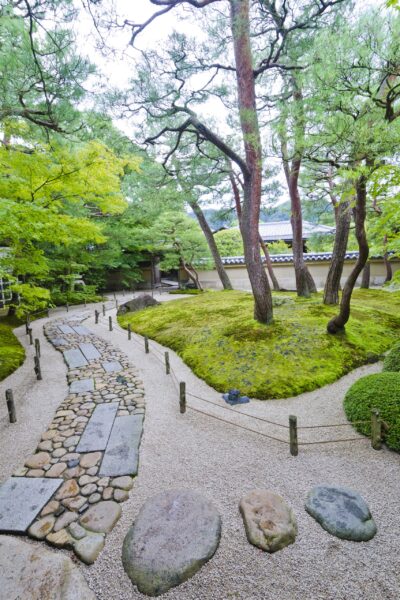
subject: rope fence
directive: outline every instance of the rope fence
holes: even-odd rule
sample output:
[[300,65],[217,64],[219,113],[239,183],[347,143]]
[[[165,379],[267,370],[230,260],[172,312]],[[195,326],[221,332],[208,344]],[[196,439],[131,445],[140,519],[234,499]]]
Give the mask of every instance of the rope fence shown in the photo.
[[[151,343],[152,356],[165,368],[166,374],[170,376],[175,389],[179,395],[180,412],[184,414],[186,409],[238,428],[261,436],[279,443],[289,445],[291,456],[298,456],[298,446],[307,446],[365,441],[367,437],[352,437],[335,439],[304,441],[298,439],[298,432],[308,430],[321,430],[334,428],[349,427],[359,424],[371,424],[371,435],[370,439],[372,448],[378,451],[382,446],[383,434],[388,428],[387,424],[382,421],[378,410],[374,409],[371,412],[371,420],[360,420],[344,423],[305,425],[301,426],[297,425],[297,416],[289,415],[289,424],[280,423],[246,412],[236,410],[218,403],[187,390],[185,382],[180,381],[173,368],[168,352],[163,352]],[[236,422],[230,421],[187,403],[186,395],[199,401],[239,416],[247,418],[289,431],[288,439],[284,439]],[[147,337],[143,338],[132,331],[130,327],[126,330],[121,327],[117,321],[113,324],[111,315],[108,319],[109,329],[124,335],[128,335],[128,339],[133,341],[142,351],[151,352]],[[96,314],[96,323],[98,323],[98,314]],[[101,324],[106,325],[103,318]]]

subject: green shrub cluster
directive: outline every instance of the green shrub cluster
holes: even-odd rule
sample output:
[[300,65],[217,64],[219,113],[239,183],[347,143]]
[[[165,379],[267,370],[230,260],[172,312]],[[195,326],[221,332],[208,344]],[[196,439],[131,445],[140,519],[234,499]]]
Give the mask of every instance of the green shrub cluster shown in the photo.
[[370,436],[371,432],[371,427],[370,422],[372,409],[378,409],[382,420],[388,424],[389,428],[385,436],[385,441],[388,447],[392,449],[400,452],[400,373],[388,372],[382,372],[382,373],[369,375],[361,378],[353,384],[347,392],[344,401],[344,407],[347,417],[351,422],[367,420],[366,424],[358,423],[353,424],[356,430],[365,435]]
[[85,286],[85,288],[79,290],[69,291],[68,292],[62,291],[58,288],[53,289],[51,292],[51,302],[57,306],[64,306],[67,302],[72,305],[77,304],[83,304],[85,301],[89,303],[99,302],[104,298],[96,293],[96,286]]
[[9,317],[0,318],[0,381],[4,379],[20,366],[23,362],[25,357],[25,352],[12,330],[22,323],[18,319]]
[[385,358],[383,365],[383,371],[392,372],[400,372],[400,342],[393,346],[392,348]]

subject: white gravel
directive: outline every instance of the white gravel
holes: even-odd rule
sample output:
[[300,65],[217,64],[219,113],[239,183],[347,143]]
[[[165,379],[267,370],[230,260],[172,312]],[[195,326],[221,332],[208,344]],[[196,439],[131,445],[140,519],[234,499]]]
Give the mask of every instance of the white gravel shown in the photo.
[[[399,476],[400,456],[387,450],[374,451],[367,440],[300,447],[298,458],[290,457],[288,446],[262,437],[189,410],[184,416],[179,413],[178,395],[172,377],[167,375],[156,349],[163,353],[164,349],[150,341],[151,353],[146,356],[141,338],[127,341],[127,333],[116,328],[110,333],[105,317],[97,327],[91,318],[86,323],[93,331],[125,352],[139,369],[146,391],[146,417],[141,449],[139,474],[129,498],[123,505],[123,515],[107,539],[105,548],[94,565],[79,567],[100,600],[145,598],[132,584],[122,568],[121,549],[123,538],[143,503],[151,496],[165,489],[180,488],[195,489],[209,497],[221,512],[223,523],[222,539],[216,554],[193,578],[164,595],[165,599],[188,600],[234,599],[253,600],[398,600],[400,579],[399,539],[400,535],[399,502]],[[16,428],[1,421],[0,460],[0,478],[6,478],[35,447],[40,433],[51,419],[55,408],[65,395],[65,371],[60,354],[48,347],[43,362],[49,377],[37,384],[25,383],[26,397],[19,409],[20,422]],[[310,487],[322,483],[348,486],[360,492],[368,503],[378,527],[377,536],[367,543],[344,542],[326,533],[303,509],[304,499]],[[248,544],[238,509],[239,499],[249,490],[261,487],[280,493],[293,509],[298,519],[299,533],[296,543],[271,556]],[[298,415],[299,425],[346,422],[341,403],[345,391],[359,376],[380,370],[380,365],[371,365],[357,370],[331,385],[291,399],[259,402],[233,409],[286,423],[289,414]],[[188,397],[189,404],[209,412],[284,439],[288,437],[287,431],[242,417]],[[178,380],[185,380],[189,391],[221,403],[220,395],[196,378],[171,350],[171,363]],[[358,437],[351,427],[341,429],[314,430],[301,433],[300,441],[345,437]],[[26,376],[26,365],[0,385],[0,392]],[[40,383],[44,392],[35,391]]]

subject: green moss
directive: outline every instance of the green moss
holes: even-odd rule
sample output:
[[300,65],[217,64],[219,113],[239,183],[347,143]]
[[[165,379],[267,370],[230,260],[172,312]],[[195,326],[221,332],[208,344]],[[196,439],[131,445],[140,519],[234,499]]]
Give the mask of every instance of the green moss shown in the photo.
[[178,289],[169,291],[170,296],[171,295],[196,295],[204,293],[203,290],[187,288],[188,289]]
[[344,401],[344,406],[347,417],[351,421],[367,420],[367,424],[354,424],[355,428],[361,433],[370,436],[371,432],[370,417],[371,419],[371,409],[375,408],[379,410],[381,418],[389,425],[389,429],[386,435],[385,441],[388,447],[396,451],[400,451],[400,373],[383,372],[378,374],[370,375],[364,377],[355,382],[347,392]]
[[4,379],[19,367],[23,362],[25,358],[25,351],[12,331],[16,327],[22,323],[18,319],[9,317],[2,317],[0,320],[0,381]]
[[312,390],[334,381],[357,366],[376,360],[397,340],[400,327],[400,310],[392,309],[391,302],[400,304],[400,295],[373,291],[370,302],[370,290],[364,290],[353,302],[352,315],[344,334],[333,336],[326,333],[327,322],[337,311],[337,307],[324,306],[318,294],[309,299],[297,299],[295,294],[274,294],[274,323],[268,327],[253,320],[253,299],[251,294],[237,291],[210,292],[190,298],[175,300],[150,309],[119,317],[120,324],[125,328],[129,322],[133,330],[175,350],[197,375],[219,391],[237,387],[243,394],[262,399],[288,397]]
[[400,372],[400,341],[392,348],[384,360],[383,367],[383,371],[394,372]]

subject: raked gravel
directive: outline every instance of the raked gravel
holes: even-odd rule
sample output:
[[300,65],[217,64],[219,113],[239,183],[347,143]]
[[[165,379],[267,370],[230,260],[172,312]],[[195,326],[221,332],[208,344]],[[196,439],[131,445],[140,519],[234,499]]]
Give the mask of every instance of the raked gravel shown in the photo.
[[[167,377],[162,360],[163,348],[150,340],[150,354],[145,354],[142,339],[135,335],[129,342],[126,332],[117,327],[109,333],[107,318],[101,317],[98,326],[92,317],[84,323],[97,334],[121,349],[138,368],[146,392],[146,417],[140,455],[139,473],[129,498],[123,505],[122,517],[107,539],[107,543],[96,563],[90,566],[80,565],[81,570],[99,600],[146,598],[133,587],[122,566],[121,551],[123,538],[146,499],[166,489],[189,488],[206,495],[220,511],[223,525],[221,543],[214,557],[191,579],[166,593],[164,599],[189,600],[376,600],[396,600],[400,597],[399,508],[400,485],[399,478],[400,456],[387,450],[374,451],[367,440],[300,447],[298,458],[290,457],[288,446],[189,410],[184,416],[179,414],[178,395],[171,375]],[[3,405],[0,412],[0,477],[3,481],[35,447],[40,436],[66,392],[65,369],[60,354],[43,344],[45,376],[44,382],[33,382],[25,365],[0,385],[0,394],[7,387],[25,390],[25,398],[17,406],[19,423],[14,427],[5,422]],[[288,437],[287,430],[264,424],[236,414],[246,412],[286,424],[289,413],[297,415],[299,426],[346,422],[342,407],[344,392],[359,376],[379,371],[381,365],[370,365],[356,370],[329,386],[291,399],[259,402],[253,401],[230,412],[208,405],[188,396],[188,403],[200,409],[284,439]],[[378,527],[378,534],[366,544],[340,540],[328,534],[304,511],[304,501],[309,488],[322,483],[349,487],[361,493],[368,504]],[[241,497],[253,488],[267,488],[281,495],[293,509],[298,522],[299,532],[296,542],[283,550],[271,555],[250,545],[247,541],[238,506]],[[189,391],[226,406],[218,394],[195,376],[171,350],[171,364],[178,380],[185,380]],[[351,427],[336,429],[308,430],[299,434],[300,441],[335,438],[359,437]],[[44,322],[33,323],[35,334]],[[163,294],[161,300],[174,298]]]

